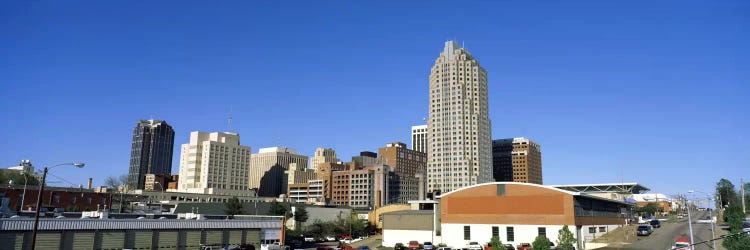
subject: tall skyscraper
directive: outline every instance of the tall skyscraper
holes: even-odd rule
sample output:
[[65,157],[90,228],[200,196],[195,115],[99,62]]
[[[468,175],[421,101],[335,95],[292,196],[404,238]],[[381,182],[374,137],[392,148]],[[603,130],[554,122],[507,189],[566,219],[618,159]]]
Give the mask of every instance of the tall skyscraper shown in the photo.
[[447,192],[460,188],[480,183],[492,181],[492,149],[491,128],[489,116],[487,73],[467,50],[461,47],[454,41],[446,41],[443,51],[436,60],[431,70],[429,82],[429,116],[427,133],[428,151],[428,190],[435,191]]
[[133,130],[133,136],[131,150],[131,154],[128,178],[128,187],[136,189],[143,189],[145,181],[145,174],[171,174],[174,140],[174,129],[164,121],[156,120],[139,120]]
[[251,160],[252,168],[250,172],[249,184],[250,188],[258,190],[258,196],[267,197],[277,197],[281,194],[286,194],[288,184],[284,182],[284,177],[285,171],[289,169],[290,163],[296,163],[296,169],[307,169],[308,157],[303,155],[299,155],[295,149],[284,147],[271,147],[269,148],[261,148],[257,154],[251,154]]
[[317,148],[314,155],[311,159],[311,164],[310,168],[315,169],[317,169],[320,164],[323,163],[336,163],[340,161],[336,156],[336,153],[334,149],[330,148]]
[[178,186],[178,191],[190,193],[217,194],[225,195],[248,196],[255,194],[249,190],[248,179],[251,166],[250,163],[251,147],[240,145],[240,138],[238,133],[222,132],[209,133],[196,131],[190,133],[190,140],[188,144],[182,144],[181,149],[180,166]]
[[417,126],[412,126],[411,129],[411,137],[412,135],[411,144],[411,149],[417,151],[425,153],[427,152],[427,130],[428,126],[426,125],[419,125]]
[[540,145],[526,138],[521,137],[517,138],[513,138],[493,140],[492,144],[493,152],[493,169],[495,181],[506,181],[543,184],[542,175],[542,167],[541,150]]

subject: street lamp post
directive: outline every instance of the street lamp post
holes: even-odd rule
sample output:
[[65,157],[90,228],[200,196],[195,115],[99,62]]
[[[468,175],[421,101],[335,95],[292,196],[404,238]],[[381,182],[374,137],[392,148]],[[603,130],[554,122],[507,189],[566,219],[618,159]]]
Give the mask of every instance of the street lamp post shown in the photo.
[[691,250],[694,250],[693,243],[693,237],[692,222],[690,210],[691,210],[689,202],[690,202],[689,198],[687,203],[688,221],[690,238],[690,244]]
[[75,163],[66,163],[55,165],[51,167],[45,167],[44,169],[39,191],[38,193],[37,202],[35,210],[35,218],[33,227],[32,236],[31,249],[35,249],[36,238],[38,230],[39,216],[40,209],[42,197],[41,197],[44,191],[46,176],[49,170],[55,167],[66,165],[71,165],[80,168],[84,167],[84,163],[77,162]]
[[24,179],[25,180],[24,184],[24,188],[21,201],[21,210],[23,210],[25,205],[25,196],[27,188],[28,177],[26,173],[23,173]]
[[[713,214],[713,209],[709,210],[709,215],[711,220],[711,224],[712,238],[713,240],[712,241],[713,249],[716,249],[716,245],[715,226],[715,222]],[[699,191],[692,191],[692,190],[688,193],[698,192],[702,193],[706,195],[707,195],[708,201],[712,200],[711,194],[710,196],[709,194]]]
[[161,188],[161,196],[159,201],[160,207],[160,213],[163,212],[163,204],[161,200],[162,199],[164,199],[164,190],[165,192],[163,185],[159,182],[155,182],[157,185],[158,183]]

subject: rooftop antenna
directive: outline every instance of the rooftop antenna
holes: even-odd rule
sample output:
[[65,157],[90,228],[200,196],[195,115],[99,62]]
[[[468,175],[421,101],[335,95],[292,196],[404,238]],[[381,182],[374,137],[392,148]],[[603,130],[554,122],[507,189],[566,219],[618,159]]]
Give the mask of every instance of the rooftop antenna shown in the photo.
[[230,106],[230,110],[228,116],[228,132],[232,132],[232,106]]

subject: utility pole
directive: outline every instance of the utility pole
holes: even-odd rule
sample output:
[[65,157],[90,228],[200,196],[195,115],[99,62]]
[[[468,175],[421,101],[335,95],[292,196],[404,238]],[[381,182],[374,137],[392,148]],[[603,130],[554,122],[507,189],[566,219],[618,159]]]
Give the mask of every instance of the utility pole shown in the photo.
[[741,179],[741,198],[743,214],[747,213],[746,212],[745,195],[745,185],[742,178]]

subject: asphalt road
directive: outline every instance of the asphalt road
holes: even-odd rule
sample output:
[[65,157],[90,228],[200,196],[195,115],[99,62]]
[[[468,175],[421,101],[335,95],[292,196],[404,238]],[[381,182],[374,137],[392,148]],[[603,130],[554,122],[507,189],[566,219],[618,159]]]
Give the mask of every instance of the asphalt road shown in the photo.
[[[611,248],[613,247],[599,248],[603,250],[616,249],[639,250],[664,250],[671,249],[675,239],[684,234],[689,237],[689,230],[686,218],[672,223],[663,223],[661,228],[656,228],[650,236],[639,236],[634,243],[625,245],[621,247]],[[711,224],[700,224],[693,222],[693,242],[697,243],[703,241],[712,239]],[[712,242],[694,246],[696,250],[708,250],[712,249]],[[700,211],[693,215],[693,221],[703,217],[708,216],[708,212]],[[717,226],[716,231],[716,237],[727,232]],[[717,249],[724,249],[721,245],[720,241],[716,242]]]

